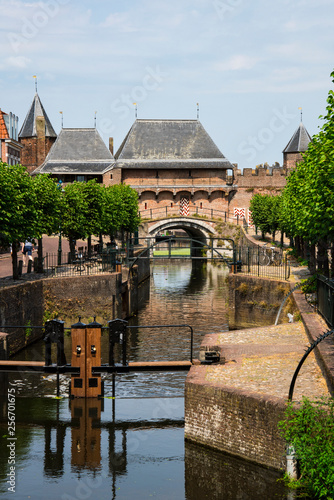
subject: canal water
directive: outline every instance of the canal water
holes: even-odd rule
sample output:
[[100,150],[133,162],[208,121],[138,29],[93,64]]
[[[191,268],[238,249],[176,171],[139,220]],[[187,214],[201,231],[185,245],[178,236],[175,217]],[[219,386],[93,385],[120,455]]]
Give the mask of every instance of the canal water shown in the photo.
[[[105,386],[105,398],[100,400],[69,400],[68,395],[68,376],[60,376],[60,397],[56,396],[56,375],[9,374],[2,383],[1,409],[0,488],[0,499],[77,500],[93,498],[97,500],[145,499],[152,498],[171,500],[234,499],[285,499],[289,497],[276,472],[255,465],[184,441],[184,383],[186,374],[179,372],[167,373],[137,373],[117,375],[115,381],[116,393],[113,399],[111,376],[103,375]],[[191,325],[194,330],[194,358],[198,355],[200,343],[205,334],[227,331],[229,327],[227,302],[228,292],[226,268],[210,264],[203,266],[188,261],[154,265],[151,278],[140,286],[140,312],[130,320],[131,327],[128,342],[129,361],[186,360],[190,358],[190,329],[184,326],[163,326],[159,328],[140,328],[149,325]],[[16,359],[44,360],[44,342],[39,342],[17,355]],[[103,362],[107,362],[108,340],[106,334],[102,338]],[[71,352],[70,337],[65,338],[65,349],[68,360]]]

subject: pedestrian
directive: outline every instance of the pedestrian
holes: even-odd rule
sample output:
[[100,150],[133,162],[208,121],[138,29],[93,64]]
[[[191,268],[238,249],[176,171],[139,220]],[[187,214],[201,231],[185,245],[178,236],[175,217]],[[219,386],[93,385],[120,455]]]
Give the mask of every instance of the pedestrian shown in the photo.
[[32,255],[33,249],[33,245],[31,241],[27,240],[22,245],[23,261],[23,265],[26,266],[27,264],[26,260],[26,256],[28,256],[28,260],[33,260]]

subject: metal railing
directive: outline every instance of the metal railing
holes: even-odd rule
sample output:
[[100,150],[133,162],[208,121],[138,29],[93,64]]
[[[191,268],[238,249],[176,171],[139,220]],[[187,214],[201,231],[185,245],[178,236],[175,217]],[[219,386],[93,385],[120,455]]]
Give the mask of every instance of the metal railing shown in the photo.
[[327,278],[323,276],[319,275],[317,278],[317,303],[318,311],[325,320],[329,326],[334,327],[334,280]]
[[287,257],[281,249],[274,247],[258,246],[256,247],[242,246],[237,248],[237,268],[239,272],[256,276],[261,277],[275,278],[279,279],[288,280],[290,276],[290,266]]
[[61,254],[61,262],[59,265],[59,254],[53,253],[47,253],[43,262],[44,272],[49,276],[62,277],[87,275],[100,274],[108,272],[115,272],[120,264],[120,253],[116,250],[111,250],[105,253],[94,254],[89,257],[86,253],[80,253],[73,256],[70,252]]

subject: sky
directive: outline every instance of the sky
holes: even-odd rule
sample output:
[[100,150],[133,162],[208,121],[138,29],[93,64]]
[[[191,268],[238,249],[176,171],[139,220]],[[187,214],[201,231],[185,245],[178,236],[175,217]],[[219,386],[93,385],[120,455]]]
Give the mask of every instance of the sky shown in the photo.
[[62,117],[64,127],[94,127],[95,115],[97,128],[106,144],[114,136],[115,153],[135,120],[135,107],[140,119],[197,119],[197,102],[200,122],[225,156],[242,169],[265,163],[283,163],[282,151],[299,125],[301,117],[310,135],[316,134],[323,123],[319,116],[325,113],[328,91],[334,87],[330,75],[334,68],[334,0],[167,0],[44,0],[38,1],[0,0],[0,109],[18,116],[20,129],[34,97],[36,79],[40,98],[56,132],[60,131]]

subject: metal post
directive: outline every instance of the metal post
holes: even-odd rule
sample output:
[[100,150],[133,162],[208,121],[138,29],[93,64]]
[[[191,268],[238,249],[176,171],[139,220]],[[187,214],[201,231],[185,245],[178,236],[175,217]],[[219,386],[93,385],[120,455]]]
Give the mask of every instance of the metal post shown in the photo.
[[171,258],[171,239],[170,237],[168,241],[169,251],[169,258]]
[[237,213],[237,225],[239,225],[239,216]]

